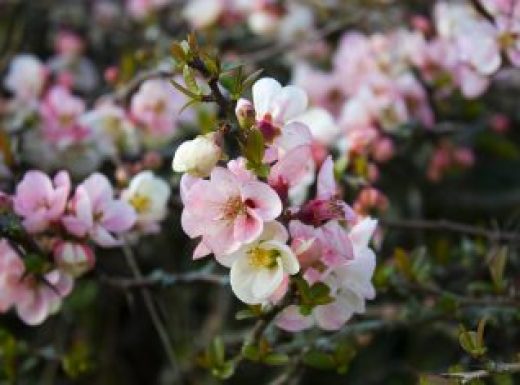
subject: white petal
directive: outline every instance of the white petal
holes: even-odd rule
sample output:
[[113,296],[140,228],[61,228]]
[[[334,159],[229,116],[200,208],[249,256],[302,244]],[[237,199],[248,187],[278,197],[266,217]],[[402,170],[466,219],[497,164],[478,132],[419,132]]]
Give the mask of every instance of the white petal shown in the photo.
[[352,228],[349,235],[352,242],[354,248],[360,248],[367,247],[371,238],[375,232],[378,221],[370,217],[366,217]]
[[257,117],[262,118],[266,113],[270,111],[271,104],[276,95],[281,91],[282,87],[279,82],[272,78],[262,78],[255,82],[252,88],[252,92],[254,105]]

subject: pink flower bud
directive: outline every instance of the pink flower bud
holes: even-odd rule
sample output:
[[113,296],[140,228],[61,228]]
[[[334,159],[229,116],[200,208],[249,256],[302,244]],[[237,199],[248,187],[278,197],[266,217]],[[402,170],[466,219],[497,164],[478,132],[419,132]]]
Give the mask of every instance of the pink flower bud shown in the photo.
[[472,150],[468,148],[460,148],[454,151],[454,159],[457,165],[464,167],[471,167],[474,163],[474,154]]
[[508,131],[510,127],[511,123],[509,119],[506,115],[502,114],[496,114],[491,117],[491,118],[489,123],[493,131],[497,133],[504,133]]
[[54,248],[54,258],[58,266],[64,271],[74,277],[79,277],[93,268],[95,264],[95,256],[92,250],[88,245],[81,243],[77,243],[69,241],[59,241]]
[[253,104],[248,100],[241,97],[237,102],[235,113],[241,127],[242,128],[249,128],[254,124],[255,120],[255,112]]
[[390,138],[379,138],[374,144],[372,150],[373,156],[376,161],[382,163],[386,162],[391,159],[394,155],[395,150],[394,149],[394,144]]
[[119,73],[119,69],[115,66],[109,66],[111,67],[106,68],[104,72],[104,78],[106,82],[110,84],[114,84],[117,80]]

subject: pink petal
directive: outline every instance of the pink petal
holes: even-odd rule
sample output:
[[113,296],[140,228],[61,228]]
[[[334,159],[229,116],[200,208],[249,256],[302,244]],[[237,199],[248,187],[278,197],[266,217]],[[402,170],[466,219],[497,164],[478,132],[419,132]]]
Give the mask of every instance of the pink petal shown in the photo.
[[280,199],[276,192],[268,185],[262,182],[251,181],[244,184],[241,189],[242,200],[249,208],[255,212],[258,217],[265,221],[271,221],[278,217],[282,211],[282,204]]

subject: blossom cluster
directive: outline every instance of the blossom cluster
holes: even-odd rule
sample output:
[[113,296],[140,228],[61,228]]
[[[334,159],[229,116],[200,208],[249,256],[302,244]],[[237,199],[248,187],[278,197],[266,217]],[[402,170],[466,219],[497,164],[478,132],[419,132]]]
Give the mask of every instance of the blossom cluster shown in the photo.
[[[261,134],[263,156],[256,165],[241,156],[221,164],[223,149],[218,131],[181,144],[173,158],[174,171],[184,172],[181,181],[181,196],[184,206],[182,214],[182,226],[187,235],[199,241],[192,258],[197,259],[212,254],[218,263],[230,269],[231,288],[237,297],[246,304],[266,307],[282,303],[297,280],[312,288],[316,284],[324,285],[328,294],[320,303],[308,304],[303,300],[292,303],[280,313],[277,323],[282,329],[297,331],[315,324],[324,329],[338,329],[355,313],[363,312],[365,300],[375,297],[371,279],[375,265],[375,255],[368,245],[377,223],[373,219],[356,215],[350,206],[341,199],[341,193],[334,178],[334,164],[330,156],[314,157],[312,129],[301,121],[307,111],[308,97],[301,88],[294,86],[282,86],[273,78],[263,78],[256,81],[252,88],[253,101],[239,99],[235,113],[245,135]],[[317,191],[315,198],[309,198],[309,188],[315,181]]]
[[[45,171],[56,171],[64,166],[75,176],[84,177],[96,170],[107,160],[116,161],[122,157],[135,157],[143,151],[152,151],[165,146],[178,132],[179,124],[193,120],[196,115],[190,110],[181,115],[181,110],[186,102],[185,96],[177,91],[166,79],[151,79],[143,82],[126,105],[113,94],[102,95],[90,106],[82,96],[98,85],[97,73],[88,59],[82,56],[83,40],[73,32],[62,32],[57,39],[56,55],[44,63],[34,55],[20,54],[13,59],[4,80],[4,86],[12,95],[0,107],[0,118],[10,134],[22,136],[22,147],[20,153],[13,155]],[[111,67],[116,77],[118,70]]]
[[[157,231],[160,222],[166,215],[170,190],[168,184],[148,170],[136,175],[127,187],[117,196],[110,182],[104,175],[97,173],[92,174],[72,190],[69,174],[65,171],[58,172],[52,179],[40,171],[27,172],[17,185],[13,195],[2,194],[4,215],[11,211],[17,221],[6,225],[15,228],[18,220],[22,228],[16,232],[26,234],[31,246],[16,243],[17,237],[0,239],[0,312],[5,312],[14,306],[19,317],[28,325],[38,325],[59,309],[62,299],[70,293],[75,279],[92,269],[95,264],[94,246],[105,248],[121,245],[123,237],[130,237]],[[4,229],[10,236],[13,230]]]
[[[367,166],[361,168],[363,176],[370,182],[375,182],[379,176],[378,166],[392,159],[396,152],[395,138],[405,133],[410,124],[419,125],[427,130],[432,129],[435,123],[433,111],[437,102],[458,92],[468,99],[476,98],[485,92],[506,58],[506,63],[518,67],[520,8],[516,2],[508,1],[481,0],[481,11],[469,2],[437,2],[433,10],[433,22],[423,16],[416,16],[411,21],[412,29],[401,28],[387,32],[368,35],[362,32],[350,31],[343,35],[333,56],[330,70],[323,70],[303,59],[296,63],[293,70],[293,83],[305,89],[314,108],[308,118],[320,121],[321,126],[326,128],[314,134],[319,144],[339,147],[339,151],[347,153],[352,168],[359,164],[354,159],[362,159]],[[433,181],[438,181],[443,173],[440,168],[448,169],[451,164],[464,167],[471,167],[473,155],[470,148],[464,148],[463,161],[454,163],[443,161],[443,166],[432,166],[439,163],[439,150],[432,154],[431,166],[427,176]]]

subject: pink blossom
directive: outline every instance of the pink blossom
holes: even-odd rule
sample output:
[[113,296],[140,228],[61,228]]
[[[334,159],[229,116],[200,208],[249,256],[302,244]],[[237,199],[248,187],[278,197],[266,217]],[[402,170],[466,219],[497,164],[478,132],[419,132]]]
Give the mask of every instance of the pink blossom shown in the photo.
[[339,192],[334,176],[334,164],[330,155],[323,163],[318,174],[317,187],[317,193],[316,198],[305,203],[297,214],[297,218],[306,223],[317,225],[332,219],[351,221],[355,220],[355,215],[353,211],[344,201],[340,199]]
[[55,86],[47,92],[40,106],[41,123],[44,136],[47,140],[60,146],[64,146],[83,141],[90,136],[90,131],[79,124],[78,119],[85,111],[85,102],[81,99],[72,95],[69,90],[61,86]]
[[392,158],[394,154],[394,145],[392,140],[388,137],[384,137],[377,140],[373,145],[372,150],[374,159],[378,162],[382,163],[386,162]]
[[182,225],[184,230],[191,238],[202,237],[201,244],[204,245],[206,251],[211,252],[218,256],[236,251],[243,244],[252,242],[262,233],[264,222],[273,220],[281,214],[282,205],[277,193],[266,184],[255,180],[242,180],[230,171],[221,167],[215,167],[212,172],[209,180],[199,179],[184,194],[184,201],[185,205],[182,215]]
[[[375,255],[369,246],[369,242],[376,228],[377,222],[370,218],[366,218],[354,226],[349,233],[344,229],[334,225],[334,233],[344,232],[340,238],[347,239],[352,245],[352,257],[323,270],[318,270],[308,267],[303,277],[311,284],[319,281],[324,283],[329,287],[333,302],[315,307],[310,316],[301,315],[298,305],[292,305],[286,308],[277,318],[277,325],[284,330],[297,331],[309,328],[315,325],[325,330],[338,330],[356,313],[363,313],[365,309],[365,300],[375,298],[375,291],[372,285],[371,280],[375,267]],[[320,241],[326,244],[331,237],[326,236]]]
[[57,311],[61,304],[62,298],[70,293],[73,285],[73,281],[70,277],[59,270],[53,270],[45,274],[41,277],[37,277],[31,274],[27,274],[23,261],[18,254],[16,254],[4,238],[0,242],[0,312],[7,312],[11,307],[15,307],[18,315],[22,321],[29,325],[36,325],[40,324],[49,316]]
[[164,80],[156,79],[152,79],[142,83],[138,91],[133,97],[131,101],[131,115],[138,123],[142,125],[143,131],[152,138],[163,139],[167,139],[175,133],[177,125],[178,116],[181,109],[184,104],[184,97],[177,92],[170,83]]
[[33,170],[26,173],[21,182],[17,185],[16,192],[13,198],[14,209],[17,214],[23,218],[23,226],[31,233],[36,233],[44,231],[51,223],[59,220],[64,212],[70,191],[70,179],[67,171],[62,171],[57,174],[52,181],[48,176],[41,172]]
[[59,270],[52,270],[44,275],[41,279],[30,275],[23,278],[18,289],[15,306],[17,313],[21,320],[27,324],[32,326],[40,324],[51,315],[56,313],[60,309],[62,300],[65,297],[72,291],[73,285],[73,281],[71,277]]
[[63,31],[59,31],[55,39],[54,46],[55,49],[58,54],[61,55],[73,58],[78,57],[83,53],[84,47],[84,42],[82,38],[74,32],[66,30],[61,30]]
[[20,284],[20,280],[25,270],[24,264],[20,257],[16,254],[5,239],[1,239],[0,242],[0,312],[3,313],[7,311],[15,303],[17,290]]
[[128,11],[134,18],[138,19],[142,19],[148,16],[152,13],[167,5],[171,0],[127,0],[127,7]]
[[105,247],[111,247],[119,245],[121,242],[115,237],[129,231],[136,222],[136,213],[130,204],[118,199],[114,199],[114,191],[108,179],[103,175],[95,172],[77,187],[69,208],[69,213],[63,217],[62,221],[68,232],[78,237],[84,237],[88,236],[99,245]]
[[292,119],[300,115],[306,110],[308,102],[307,96],[304,90],[298,87],[290,85],[283,87],[275,79],[269,78],[263,78],[255,82],[252,89],[253,97],[253,101],[256,113],[257,126],[264,135],[267,141],[270,142],[282,133],[284,126]]

